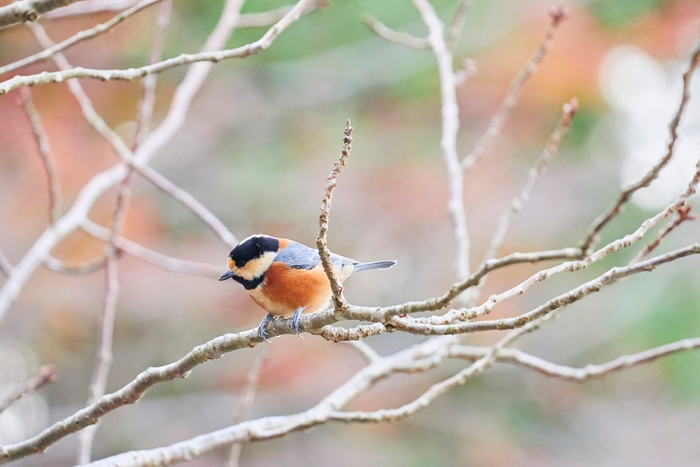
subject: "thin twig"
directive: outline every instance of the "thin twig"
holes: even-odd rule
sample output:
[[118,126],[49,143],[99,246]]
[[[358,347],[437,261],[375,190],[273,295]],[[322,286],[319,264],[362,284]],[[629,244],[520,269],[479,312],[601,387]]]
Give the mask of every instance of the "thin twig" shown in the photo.
[[26,88],[22,88],[20,93],[21,103],[30,122],[34,136],[35,137],[46,175],[49,187],[49,218],[52,225],[60,218],[62,210],[61,205],[61,192],[56,173],[57,169],[50,147],[49,142],[40,117],[33,103],[30,91]]
[[367,363],[372,363],[382,358],[376,351],[365,342],[361,340],[346,340],[347,344],[356,349],[361,356],[365,359]]
[[690,87],[692,75],[700,62],[700,40],[698,40],[692,53],[689,65],[683,76],[683,87],[680,103],[675,115],[669,126],[670,138],[665,155],[639,180],[624,187],[622,192],[606,211],[593,221],[581,243],[580,247],[585,255],[595,245],[602,230],[611,220],[621,212],[624,206],[632,197],[635,192],[650,185],[658,176],[660,172],[673,157],[675,145],[678,137],[678,128],[688,102],[690,98]]
[[332,195],[337,185],[337,180],[342,170],[346,164],[352,148],[352,136],[353,128],[349,119],[347,120],[344,134],[343,147],[340,158],[335,164],[333,169],[327,178],[319,218],[319,234],[316,240],[317,246],[324,270],[330,282],[331,289],[333,293],[333,299],[335,312],[340,315],[343,314],[347,305],[342,295],[343,288],[342,285],[335,275],[327,242],[327,235],[329,223],[329,216],[331,207]]
[[515,78],[511,81],[508,92],[496,113],[491,119],[486,131],[479,140],[471,153],[462,160],[461,165],[465,172],[471,169],[485,154],[501,131],[513,110],[518,100],[522,88],[536,70],[545,56],[552,47],[555,35],[560,25],[568,16],[567,10],[562,7],[557,7],[550,11],[551,21],[544,38],[535,52]]
[[[116,254],[112,251],[107,253],[106,293],[101,320],[101,329],[95,366],[89,390],[88,405],[93,404],[104,395],[113,359],[112,346],[113,341],[117,302],[120,286],[118,278],[118,262]],[[98,426],[97,422],[79,433],[78,446],[77,465],[81,465],[90,462],[94,437]]]
[[49,364],[41,367],[38,375],[31,378],[22,385],[13,390],[0,401],[0,415],[13,403],[28,393],[39,390],[41,388],[45,385],[57,381],[57,376],[54,365]]
[[188,208],[210,228],[219,238],[223,242],[230,246],[231,248],[238,244],[237,238],[225,225],[221,220],[217,217],[203,204],[195,198],[188,192],[176,185],[154,169],[149,166],[134,166],[137,172],[156,186],[175,199],[179,201]]
[[56,272],[73,275],[83,275],[90,274],[107,266],[107,257],[99,257],[77,265],[73,265],[67,264],[63,261],[48,255],[44,260],[44,265],[51,270]]
[[[534,165],[527,173],[527,179],[521,191],[513,199],[509,207],[500,217],[498,225],[485,254],[483,262],[495,258],[503,243],[513,215],[517,214],[521,210],[528,198],[538,178],[545,173],[548,165],[553,157],[556,153],[561,140],[568,130],[572,119],[578,108],[578,99],[572,98],[569,103],[563,105],[563,116],[558,123],[556,128],[549,138],[544,150]],[[483,288],[487,278],[478,285],[476,291],[471,295],[476,299]]]
[[34,21],[42,14],[80,0],[19,0],[0,8],[0,28],[23,22],[30,22]]
[[456,97],[456,79],[452,64],[453,58],[444,38],[444,26],[438,17],[432,5],[426,0],[414,0],[414,5],[420,14],[429,31],[427,40],[436,57],[440,79],[442,126],[441,146],[447,169],[449,197],[448,208],[452,225],[455,248],[455,268],[458,280],[463,280],[467,278],[470,272],[469,255],[470,243],[463,197],[463,177],[456,146],[458,130],[460,125],[459,118],[459,110]]
[[369,14],[365,14],[361,16],[361,20],[366,27],[385,40],[419,50],[425,50],[430,49],[430,45],[426,39],[416,37],[410,34],[393,30]]
[[[260,349],[256,358],[247,375],[246,382],[241,394],[234,418],[234,424],[238,424],[246,420],[250,409],[254,401],[261,373],[262,368],[267,357],[269,347],[265,346]],[[228,466],[231,467],[238,467],[242,445],[241,443],[234,443],[231,447],[231,451]]]
[[6,276],[10,277],[13,273],[14,267],[2,251],[0,249],[0,271],[2,271]]
[[[38,74],[23,76],[19,75],[0,83],[0,96],[18,87],[26,85],[31,86],[50,83],[56,83],[77,78],[91,78],[103,81],[114,80],[122,80],[129,81],[142,78],[149,74],[159,73],[172,68],[202,62],[209,62],[210,65],[225,60],[235,58],[244,58],[267,49],[283,30],[299,18],[306,7],[310,4],[312,0],[300,0],[280,22],[275,23],[261,39],[246,45],[232,49],[202,52],[194,54],[185,54],[151,65],[123,70],[101,70],[78,67],[56,72],[45,72]],[[234,27],[237,21],[233,22]]]
[[639,262],[659,246],[662,240],[677,227],[684,222],[690,220],[695,220],[696,216],[690,213],[692,206],[686,206],[678,209],[676,213],[676,217],[670,221],[657,233],[656,237],[641,250],[637,254],[629,263],[632,264]]
[[[157,76],[156,74],[145,77],[142,84],[143,89],[142,98],[139,106],[139,110],[133,148],[135,150],[142,144],[148,134],[155,103],[155,93],[157,82]],[[160,6],[155,30],[149,54],[148,63],[152,64],[160,61],[165,40],[165,36],[170,20],[172,8],[172,0],[165,0]]]
[[120,13],[107,22],[98,25],[92,28],[80,31],[69,38],[46,49],[38,53],[9,64],[0,67],[0,75],[15,70],[33,63],[51,58],[56,53],[62,51],[82,41],[96,37],[110,30],[132,15],[162,0],[143,0]]
[[[171,257],[145,247],[137,243],[122,237],[116,237],[115,244],[120,251],[165,269],[188,274],[200,275],[215,278],[220,275],[221,266],[201,262],[185,260]],[[106,241],[109,241],[110,235],[110,229],[105,228],[96,224],[89,220],[85,220],[81,227],[89,234]]]
[[[497,360],[501,362],[514,363],[537,371],[546,376],[581,382],[591,379],[604,377],[612,373],[624,370],[665,357],[672,354],[700,348],[700,338],[693,338],[678,341],[630,355],[623,355],[606,363],[598,364],[590,364],[579,368],[556,364],[538,357],[528,354],[518,349],[506,348],[500,351]],[[488,347],[474,347],[458,345],[452,345],[449,351],[449,356],[453,358],[461,358],[474,361],[484,356],[488,351]]]
[[461,0],[456,11],[454,16],[446,38],[446,44],[451,53],[455,49],[463,30],[467,14],[472,0]]

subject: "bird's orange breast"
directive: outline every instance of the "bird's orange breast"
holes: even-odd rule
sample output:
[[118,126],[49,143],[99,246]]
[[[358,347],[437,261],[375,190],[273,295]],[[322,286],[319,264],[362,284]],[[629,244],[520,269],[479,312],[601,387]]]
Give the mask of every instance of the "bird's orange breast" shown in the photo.
[[330,284],[321,264],[309,270],[289,268],[286,264],[273,262],[265,273],[264,280],[260,287],[248,291],[253,300],[270,314],[277,316],[291,316],[297,308],[305,307],[304,313],[312,313],[320,310],[328,303],[332,295]]

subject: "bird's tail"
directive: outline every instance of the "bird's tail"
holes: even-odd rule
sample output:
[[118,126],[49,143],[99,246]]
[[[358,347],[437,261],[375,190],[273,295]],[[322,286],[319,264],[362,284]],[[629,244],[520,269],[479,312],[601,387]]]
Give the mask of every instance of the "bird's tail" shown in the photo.
[[398,261],[394,261],[388,260],[390,261],[380,261],[364,263],[359,263],[354,265],[354,272],[360,272],[369,270],[382,269],[387,269],[393,267]]

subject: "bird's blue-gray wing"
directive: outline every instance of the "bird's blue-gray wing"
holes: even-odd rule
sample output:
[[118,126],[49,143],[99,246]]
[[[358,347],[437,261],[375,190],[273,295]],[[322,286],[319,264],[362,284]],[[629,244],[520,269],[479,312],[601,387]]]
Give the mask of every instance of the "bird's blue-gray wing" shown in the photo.
[[[321,261],[320,257],[317,250],[296,242],[291,242],[288,246],[279,252],[274,258],[274,262],[282,262],[293,268],[304,269],[311,269],[318,265]],[[346,264],[355,264],[356,262],[352,260],[335,254],[331,254],[331,260],[335,266],[341,267]]]

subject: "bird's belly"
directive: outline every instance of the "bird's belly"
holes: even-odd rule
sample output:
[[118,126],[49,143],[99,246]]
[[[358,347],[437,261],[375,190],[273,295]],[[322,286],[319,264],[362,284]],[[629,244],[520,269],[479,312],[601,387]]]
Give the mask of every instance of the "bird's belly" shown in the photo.
[[249,295],[262,309],[275,316],[290,316],[299,308],[304,308],[303,312],[306,314],[315,312],[324,308],[330,300],[332,295],[329,282],[320,264],[311,270],[293,269],[281,263],[273,263],[265,274],[264,282],[257,288],[248,290]]

